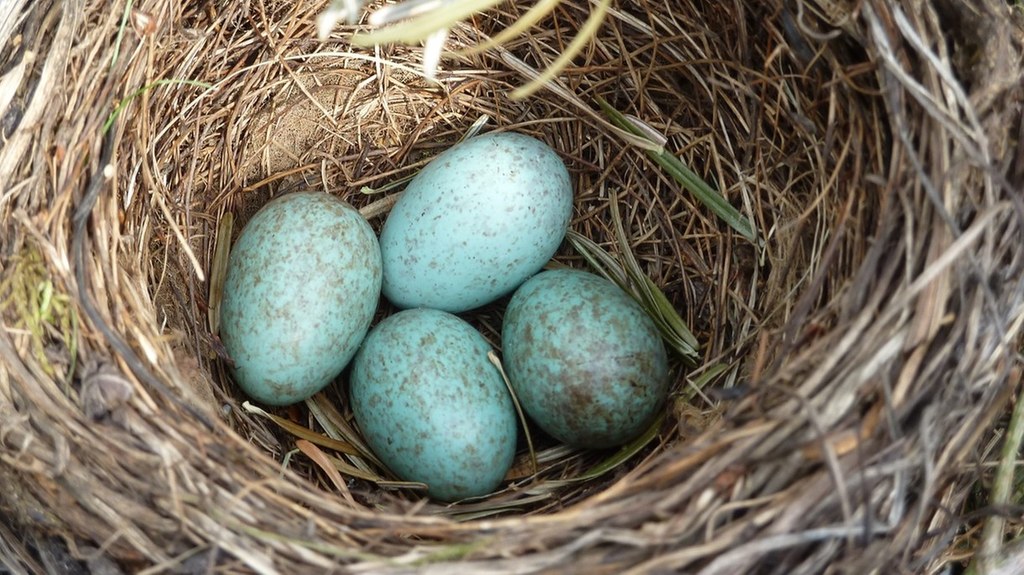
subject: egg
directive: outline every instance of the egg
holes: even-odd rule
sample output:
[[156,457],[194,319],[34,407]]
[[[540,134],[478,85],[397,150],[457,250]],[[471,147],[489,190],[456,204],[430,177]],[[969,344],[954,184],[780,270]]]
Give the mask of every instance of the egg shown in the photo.
[[248,396],[267,405],[287,405],[306,399],[328,385],[347,366],[367,332],[380,297],[382,270],[378,241],[372,229],[359,212],[345,202],[326,193],[295,192],[268,202],[245,226],[230,254],[221,307],[220,337],[233,363],[233,378]]
[[480,333],[460,318],[440,310],[414,309],[399,312],[385,319],[371,330],[353,361],[350,373],[350,400],[355,419],[367,443],[382,462],[403,480],[427,483],[429,496],[444,501],[452,501],[488,494],[498,486],[511,466],[516,446],[517,420],[510,394],[499,371],[488,359],[489,345]]
[[539,427],[558,440],[576,447],[603,448],[617,446],[636,438],[649,426],[663,405],[669,382],[667,353],[655,324],[634,299],[615,284],[591,273],[570,269],[543,271],[525,282],[513,295],[507,307],[502,326],[503,365],[522,408]]
[[491,133],[469,139],[443,152],[426,166],[410,182],[385,221],[380,238],[384,270],[382,294],[399,308],[426,307],[457,313],[479,307],[511,292],[530,276],[539,271],[556,252],[565,235],[572,212],[572,189],[569,173],[556,152],[537,139],[519,133]]

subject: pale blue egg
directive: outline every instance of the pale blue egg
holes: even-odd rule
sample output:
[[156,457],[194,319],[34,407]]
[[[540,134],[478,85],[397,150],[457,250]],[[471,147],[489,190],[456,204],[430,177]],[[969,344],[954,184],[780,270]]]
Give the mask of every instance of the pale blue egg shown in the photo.
[[572,188],[568,171],[558,155],[544,143],[526,135],[514,133],[494,133],[473,137],[451,148],[430,162],[409,184],[390,213],[380,234],[384,270],[383,294],[400,308],[428,307],[457,313],[478,307],[509,293],[544,266],[557,250],[566,233],[572,210]]
[[634,299],[613,283],[601,277],[579,270],[560,269],[542,272],[525,282],[512,296],[503,319],[502,332],[503,365],[524,411],[546,432],[560,441],[574,446],[600,448],[620,445],[637,437],[649,426],[663,405],[669,382],[667,354],[655,324]]
[[231,251],[221,307],[220,336],[234,364],[232,371],[236,382],[253,399],[271,405],[285,405],[304,400],[328,385],[348,364],[366,334],[379,300],[382,272],[379,247],[375,233],[359,212],[343,201],[326,193],[301,192],[285,195],[266,204],[247,224]]
[[516,449],[517,421],[510,394],[498,370],[488,359],[489,344],[471,325],[443,310],[413,309],[399,312],[385,319],[371,330],[353,361],[349,379],[351,407],[364,438],[380,460],[402,479],[427,483],[429,495],[444,502],[490,494],[501,482],[511,465]]

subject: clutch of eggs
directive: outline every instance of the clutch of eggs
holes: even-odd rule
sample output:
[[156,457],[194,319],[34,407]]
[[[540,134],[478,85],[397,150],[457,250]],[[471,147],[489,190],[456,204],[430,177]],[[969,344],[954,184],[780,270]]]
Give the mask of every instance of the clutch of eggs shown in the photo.
[[[654,323],[633,299],[613,283],[589,273],[567,269],[540,272],[563,241],[572,212],[572,187],[566,166],[548,145],[520,133],[492,133],[468,139],[437,156],[411,181],[385,221],[379,243],[368,223],[349,204],[324,193],[294,193],[270,202],[251,219],[232,250],[222,304],[221,337],[232,360],[235,381],[252,398],[271,405],[285,405],[308,398],[336,378],[350,362],[349,399],[357,424],[374,453],[401,479],[427,483],[429,496],[447,502],[484,495],[499,487],[516,451],[517,418],[507,386],[487,356],[492,347],[471,325],[451,314],[472,310],[514,292],[505,313],[501,335],[505,370],[522,406],[533,421],[555,439],[574,446],[603,448],[622,444],[641,434],[661,409],[668,386],[667,356]],[[400,311],[368,329],[382,292]]]

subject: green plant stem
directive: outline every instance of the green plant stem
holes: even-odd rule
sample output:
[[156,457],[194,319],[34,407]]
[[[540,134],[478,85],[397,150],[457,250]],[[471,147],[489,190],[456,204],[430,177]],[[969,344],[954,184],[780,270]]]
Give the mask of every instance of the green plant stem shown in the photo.
[[127,0],[120,24],[118,28],[117,38],[115,43],[110,65],[112,70],[115,66],[120,54],[120,50],[133,6],[134,0]]
[[[989,507],[1005,506],[1009,501],[1015,477],[1016,463],[1024,435],[1024,389],[1018,392],[1007,430],[999,463],[990,494]],[[980,551],[975,554],[967,570],[965,575],[981,575],[989,572],[994,562],[998,561],[1004,537],[1005,520],[1001,515],[992,514],[987,519],[982,531]]]

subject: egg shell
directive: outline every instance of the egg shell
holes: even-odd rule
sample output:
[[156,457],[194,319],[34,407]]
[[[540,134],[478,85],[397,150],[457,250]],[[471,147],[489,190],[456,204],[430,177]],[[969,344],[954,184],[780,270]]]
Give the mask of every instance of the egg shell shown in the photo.
[[248,222],[231,251],[221,307],[220,336],[233,363],[233,378],[250,398],[269,405],[285,405],[304,400],[328,385],[348,364],[366,334],[379,300],[382,272],[378,241],[372,229],[360,213],[343,201],[326,193],[296,192],[270,201]]
[[479,307],[509,293],[537,271],[554,255],[565,235],[572,212],[572,188],[569,173],[558,155],[542,141],[519,133],[492,133],[471,138],[438,155],[411,181],[391,211],[380,234],[384,268],[383,295],[399,308],[428,307],[456,313]]
[[544,271],[525,282],[512,296],[503,319],[502,332],[503,365],[523,409],[546,433],[567,444],[579,447],[604,448],[623,444],[637,437],[648,427],[662,407],[669,383],[669,371],[666,351],[655,324],[634,299],[612,282],[587,272],[569,269]]
[[453,501],[490,493],[500,484],[512,463],[516,447],[517,421],[510,394],[498,370],[486,356],[492,348],[472,326],[455,316],[439,310],[415,309],[399,312],[385,319],[371,330],[353,361],[350,377],[350,396],[353,413],[365,440],[380,460],[402,479],[427,483],[430,497],[445,501]]

